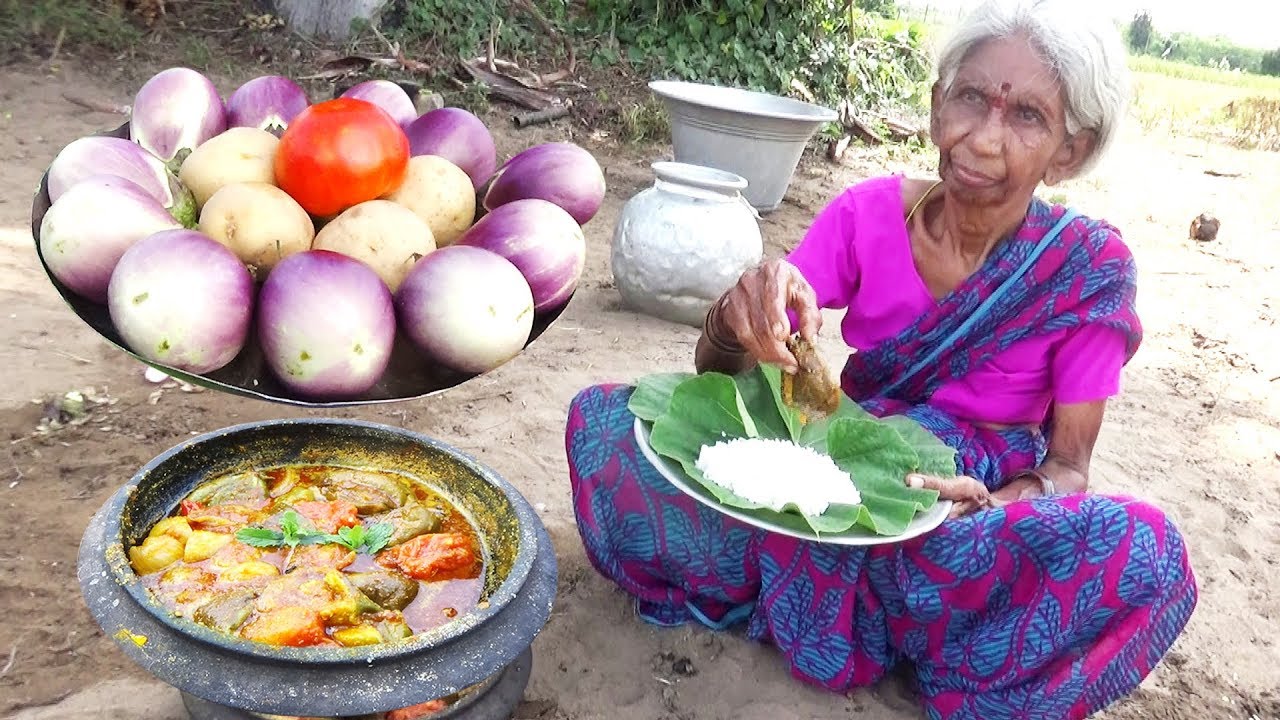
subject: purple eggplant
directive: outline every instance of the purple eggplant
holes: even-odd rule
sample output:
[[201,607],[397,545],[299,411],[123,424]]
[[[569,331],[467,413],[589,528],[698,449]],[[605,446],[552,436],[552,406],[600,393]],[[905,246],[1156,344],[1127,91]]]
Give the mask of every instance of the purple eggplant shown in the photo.
[[554,142],[534,146],[518,154],[505,164],[493,177],[483,199],[483,207],[490,211],[516,200],[536,198],[548,201],[564,209],[581,225],[585,225],[598,211],[603,201],[606,188],[603,172],[594,157],[580,146],[566,142]]
[[393,82],[385,80],[370,80],[358,84],[345,91],[340,97],[360,99],[378,106],[387,113],[403,128],[418,118],[417,109],[412,99],[402,87]]
[[550,202],[535,198],[527,198],[502,205],[483,217],[462,235],[455,244],[480,247],[504,257],[517,267],[530,286],[533,295],[535,312],[542,313],[559,308],[566,303],[576,288],[584,267],[586,246],[582,229],[569,213]]
[[172,163],[182,150],[193,150],[207,140],[223,132],[227,126],[225,106],[216,88],[210,80],[195,70],[180,67],[163,70],[148,80],[138,92],[131,111],[130,138],[166,163]]
[[227,101],[227,127],[253,127],[267,131],[279,137],[295,117],[311,104],[303,88],[289,78],[276,75],[266,75],[249,80],[234,91]]
[[471,179],[474,187],[479,190],[493,174],[496,166],[496,149],[492,135],[480,119],[470,112],[459,108],[447,107],[427,112],[409,124],[405,129],[410,141],[411,155],[435,155],[448,160],[463,170]]

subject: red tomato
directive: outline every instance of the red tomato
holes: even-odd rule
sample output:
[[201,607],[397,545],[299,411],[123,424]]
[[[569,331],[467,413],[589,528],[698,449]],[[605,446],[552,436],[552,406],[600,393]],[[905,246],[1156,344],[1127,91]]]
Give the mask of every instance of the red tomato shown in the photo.
[[465,574],[475,568],[476,559],[470,538],[462,533],[433,533],[416,537],[378,555],[377,562],[385,567],[395,567],[411,578],[428,581],[457,576],[461,570]]
[[327,533],[336,533],[340,527],[353,527],[359,523],[358,509],[354,504],[343,501],[326,502],[322,501],[304,501],[293,504],[295,510],[310,521],[317,531]]
[[409,140],[401,128],[385,111],[369,102],[352,98],[339,98],[312,105],[293,119],[280,139],[274,162],[276,183],[308,212],[319,217],[329,217],[361,202],[376,199],[398,188],[404,179],[410,154]]

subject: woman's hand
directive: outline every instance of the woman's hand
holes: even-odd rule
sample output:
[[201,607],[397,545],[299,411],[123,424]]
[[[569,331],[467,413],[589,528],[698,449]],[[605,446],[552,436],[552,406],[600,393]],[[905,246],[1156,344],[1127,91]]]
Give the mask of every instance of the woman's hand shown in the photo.
[[729,336],[718,338],[723,341],[736,342],[745,352],[759,362],[777,364],[790,373],[798,370],[797,361],[785,345],[790,335],[790,324],[786,312],[789,308],[796,312],[800,336],[811,342],[815,341],[822,322],[814,291],[796,267],[782,259],[770,259],[743,274],[736,285],[723,296],[712,312],[716,316],[714,326],[708,328],[708,332],[719,330]]
[[960,476],[953,478],[943,478],[918,474],[911,474],[906,477],[906,484],[910,487],[918,489],[931,489],[939,492],[939,499],[953,501],[954,504],[949,517],[954,518],[969,514],[981,508],[989,505],[993,494],[979,480],[966,476]]
[[1039,486],[1030,480],[1017,480],[993,492],[988,490],[981,482],[971,477],[961,476],[948,479],[914,474],[907,476],[906,485],[915,488],[932,489],[938,491],[940,499],[951,500],[955,503],[949,515],[951,519],[962,517],[982,509],[1003,507],[1012,503],[1040,496]]

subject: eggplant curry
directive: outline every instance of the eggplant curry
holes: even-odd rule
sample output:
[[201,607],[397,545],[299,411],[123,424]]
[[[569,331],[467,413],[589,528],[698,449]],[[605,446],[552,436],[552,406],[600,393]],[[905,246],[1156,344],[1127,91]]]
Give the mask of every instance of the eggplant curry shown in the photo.
[[477,605],[481,595],[483,559],[476,530],[456,508],[426,485],[403,475],[334,466],[287,466],[220,476],[200,485],[183,500],[175,514],[158,522],[140,544],[129,549],[130,564],[154,597],[173,613],[233,636],[276,646],[361,646],[395,641],[435,628]]

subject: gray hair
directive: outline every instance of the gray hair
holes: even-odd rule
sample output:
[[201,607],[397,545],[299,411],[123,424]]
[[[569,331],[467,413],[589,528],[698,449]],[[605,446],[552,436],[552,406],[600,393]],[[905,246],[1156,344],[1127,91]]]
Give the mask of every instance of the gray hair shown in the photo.
[[961,23],[942,50],[938,63],[939,81],[944,91],[949,90],[962,63],[976,47],[989,40],[1025,35],[1042,54],[1046,63],[1053,68],[1064,90],[1067,132],[1073,135],[1083,129],[1096,131],[1098,141],[1093,153],[1082,166],[1079,175],[1094,168],[1114,140],[1126,112],[1129,98],[1129,75],[1124,47],[1117,28],[1099,13],[1086,11],[1070,0],[985,0]]

